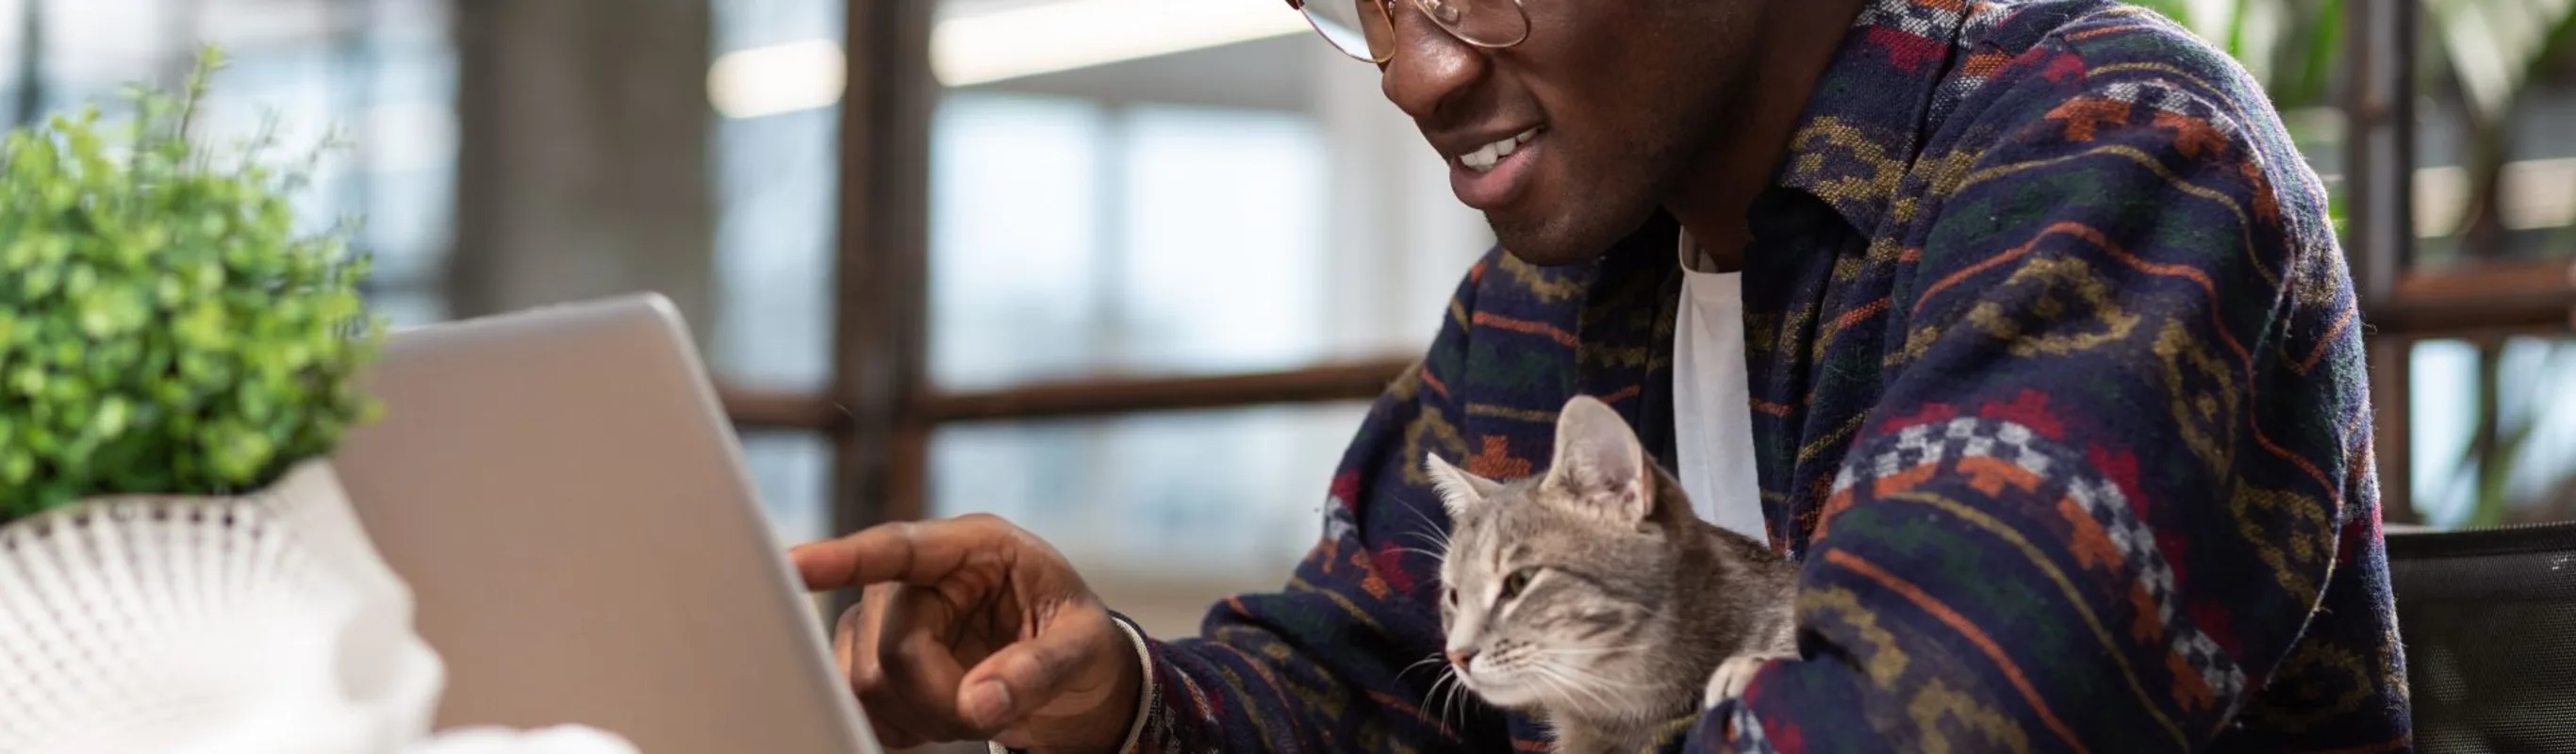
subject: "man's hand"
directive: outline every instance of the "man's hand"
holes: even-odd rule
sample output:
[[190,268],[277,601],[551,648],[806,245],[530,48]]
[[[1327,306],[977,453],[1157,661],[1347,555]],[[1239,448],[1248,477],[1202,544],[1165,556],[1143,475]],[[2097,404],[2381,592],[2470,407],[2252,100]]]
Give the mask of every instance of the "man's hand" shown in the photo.
[[907,747],[933,742],[990,740],[1007,746],[1045,752],[1109,752],[1121,744],[1136,712],[1143,674],[1131,643],[1062,555],[1043,540],[994,516],[976,515],[950,520],[882,525],[841,538],[797,547],[790,554],[809,590],[865,587],[862,603],[841,615],[834,637],[835,655],[879,738],[888,746]]

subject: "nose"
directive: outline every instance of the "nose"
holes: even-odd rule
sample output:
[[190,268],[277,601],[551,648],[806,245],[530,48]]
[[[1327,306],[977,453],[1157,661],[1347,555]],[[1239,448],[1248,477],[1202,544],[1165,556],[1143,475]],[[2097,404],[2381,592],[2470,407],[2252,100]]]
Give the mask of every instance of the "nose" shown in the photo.
[[1382,75],[1382,91],[1388,99],[1416,121],[1432,121],[1449,101],[1457,98],[1484,74],[1488,61],[1483,52],[1445,32],[1419,11],[1413,2],[1397,2],[1395,16],[1395,50]]
[[1477,655],[1477,651],[1473,649],[1453,649],[1446,652],[1446,656],[1456,669],[1462,674],[1467,672],[1470,661]]

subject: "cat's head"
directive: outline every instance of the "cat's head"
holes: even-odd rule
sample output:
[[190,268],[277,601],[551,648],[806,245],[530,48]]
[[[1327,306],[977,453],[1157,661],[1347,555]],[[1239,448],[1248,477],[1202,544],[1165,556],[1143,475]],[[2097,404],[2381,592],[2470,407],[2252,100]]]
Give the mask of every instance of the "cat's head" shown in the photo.
[[1541,477],[1505,482],[1478,477],[1431,455],[1425,465],[1452,520],[1451,539],[1441,567],[1441,607],[1448,659],[1463,685],[1496,706],[1523,710],[1542,704],[1552,710],[1611,704],[1634,695],[1657,677],[1659,648],[1668,645],[1680,613],[1671,606],[1681,538],[1672,536],[1676,516],[1691,516],[1688,503],[1649,459],[1630,427],[1609,405],[1580,395],[1567,403],[1558,418],[1553,467]]

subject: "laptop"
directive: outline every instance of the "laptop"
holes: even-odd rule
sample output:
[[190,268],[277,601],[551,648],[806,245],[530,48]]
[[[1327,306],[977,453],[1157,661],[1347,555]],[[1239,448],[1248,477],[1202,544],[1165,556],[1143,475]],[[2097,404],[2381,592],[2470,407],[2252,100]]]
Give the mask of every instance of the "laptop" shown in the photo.
[[417,598],[416,628],[443,659],[448,677],[435,728],[481,725],[533,728],[575,723],[617,733],[645,752],[845,753],[879,751],[830,655],[823,626],[758,505],[734,436],[680,317],[667,299],[649,293],[398,331],[367,382],[387,408],[382,420],[351,432],[334,462],[368,535]]

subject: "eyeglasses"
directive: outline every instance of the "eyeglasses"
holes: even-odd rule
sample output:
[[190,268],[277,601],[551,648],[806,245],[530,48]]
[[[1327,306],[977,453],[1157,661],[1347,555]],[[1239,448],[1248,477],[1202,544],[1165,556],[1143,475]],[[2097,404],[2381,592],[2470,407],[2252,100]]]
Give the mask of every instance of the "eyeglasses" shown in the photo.
[[1299,10],[1319,34],[1344,54],[1367,63],[1382,64],[1391,59],[1395,48],[1394,17],[1398,1],[1414,6],[1444,31],[1467,44],[1488,48],[1506,48],[1520,43],[1528,36],[1529,22],[1518,0],[1286,0],[1291,7]]

